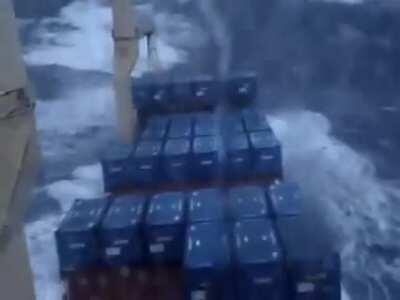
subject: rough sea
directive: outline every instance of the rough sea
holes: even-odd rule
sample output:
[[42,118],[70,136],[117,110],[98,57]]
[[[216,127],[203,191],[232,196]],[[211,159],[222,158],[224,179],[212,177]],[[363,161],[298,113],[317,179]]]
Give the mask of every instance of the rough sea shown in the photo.
[[[316,230],[316,234],[331,233],[341,252],[343,271],[343,300],[394,300],[400,298],[400,213],[400,177],[398,155],[400,148],[400,103],[397,95],[389,95],[360,93],[346,87],[296,93],[274,85],[266,85],[262,76],[258,103],[266,109],[271,125],[282,142],[286,177],[290,180],[297,181],[303,189],[307,202],[325,222],[326,226]],[[26,226],[38,300],[56,300],[61,298],[63,288],[59,280],[57,260],[53,234],[63,214],[76,198],[88,198],[101,196],[103,192],[101,170],[98,160],[100,153],[115,140],[111,68],[112,64],[111,11],[102,1],[86,0],[61,4],[51,13],[20,17],[20,23],[24,46],[24,55],[38,97],[37,118],[43,156],[43,170]],[[247,51],[238,49],[233,37],[234,32],[227,21],[229,10],[220,10],[212,0],[194,1],[154,1],[139,5],[139,12],[151,16],[156,26],[158,54],[164,70],[185,69],[187,65],[207,72],[207,66],[212,65],[215,73],[226,74],[235,59]],[[146,46],[143,42],[142,51],[134,76],[140,77],[150,66],[145,54]],[[263,46],[273,42],[264,37],[268,34],[260,30],[255,36]],[[262,60],[265,51],[261,48],[250,51],[259,53],[249,61]],[[363,5],[358,2],[347,5]]]

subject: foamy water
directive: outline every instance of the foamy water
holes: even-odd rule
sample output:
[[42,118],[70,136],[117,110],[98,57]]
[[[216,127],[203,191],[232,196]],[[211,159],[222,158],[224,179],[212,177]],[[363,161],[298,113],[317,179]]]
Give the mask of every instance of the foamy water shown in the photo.
[[294,111],[270,116],[271,124],[278,136],[282,140],[286,174],[289,179],[299,182],[305,193],[307,201],[312,201],[322,213],[331,230],[337,233],[338,238],[336,242],[340,247],[344,274],[379,287],[379,297],[371,290],[367,299],[393,299],[385,285],[383,276],[390,274],[392,278],[400,284],[400,262],[391,263],[375,256],[369,252],[369,246],[374,244],[385,245],[391,245],[400,232],[396,224],[398,217],[394,219],[390,204],[392,198],[400,200],[400,189],[395,185],[389,182],[383,182],[377,178],[374,167],[370,160],[343,143],[331,136],[331,127],[328,119],[321,114],[307,111]]
[[[49,18],[42,21],[36,35],[40,38],[40,42],[31,47],[25,55],[26,62],[31,65],[47,65],[56,64],[80,70],[91,70],[112,71],[112,59],[113,43],[111,35],[112,19],[110,7],[100,5],[94,0],[87,1],[77,1],[61,10],[60,18]],[[188,20],[177,15],[166,15],[153,10],[152,5],[140,5],[138,11],[151,17],[157,30],[157,37],[156,41],[159,51],[158,55],[163,68],[167,69],[177,63],[183,62],[187,59],[186,52],[171,45],[179,39],[180,42],[195,41],[194,31],[198,29],[191,26]],[[140,57],[134,74],[139,75],[148,70],[149,64],[147,60],[147,52],[146,43],[143,39],[140,44]],[[67,25],[69,29],[64,32],[53,31],[48,28],[52,24]],[[197,39],[199,43],[202,39]]]
[[47,216],[40,220],[30,224],[26,229],[33,270],[35,278],[35,286],[38,300],[53,300],[62,299],[63,291],[63,286],[59,279],[58,260],[54,236],[54,232],[59,224],[63,214],[68,211],[75,199],[89,199],[103,196],[102,176],[100,164],[84,166],[79,167],[73,172],[71,180],[64,180],[58,181],[41,188],[50,196],[59,202],[62,209],[62,214],[51,216]]
[[[45,65],[56,64],[80,70],[92,70],[111,71],[112,56],[111,23],[111,13],[110,8],[99,5],[94,1],[81,2],[77,1],[63,9],[59,18],[44,19],[37,33],[42,41],[26,50],[25,60],[31,65]],[[59,98],[51,102],[39,102],[37,109],[38,129],[42,132],[50,133],[52,140],[45,141],[44,145],[51,144],[53,139],[61,138],[66,135],[75,135],[92,126],[111,126],[114,122],[114,111],[113,94],[110,84],[88,89],[82,89],[76,88],[62,94]],[[58,264],[54,238],[54,232],[62,218],[62,214],[45,217],[28,225],[26,229],[38,300],[53,300],[62,299],[63,287],[59,279]],[[63,214],[69,209],[76,198],[85,199],[102,196],[103,190],[100,164],[99,165],[77,166],[70,179],[57,181],[40,188],[52,198],[59,201]],[[156,12],[152,13],[152,6],[143,6],[139,8],[153,15],[155,24],[163,30],[157,32],[157,40],[158,55],[162,68],[167,69],[178,63],[183,62],[187,59],[186,50],[171,46],[168,41],[177,42],[176,37],[180,38],[180,42],[187,42],[195,36],[190,25],[186,19],[175,15],[171,16]],[[134,75],[139,76],[150,67],[146,55],[146,48],[143,41],[141,45],[141,53]],[[53,32],[47,28],[47,24],[68,24],[72,29],[61,32]],[[48,157],[58,155],[45,147],[43,154]],[[179,31],[181,35],[174,35],[174,31]]]
[[[384,299],[391,299],[382,281],[383,274],[389,274],[400,282],[400,261],[391,264],[382,260],[375,259],[367,250],[367,246],[377,242],[385,244],[393,240],[394,219],[388,206],[389,198],[399,199],[399,189],[392,183],[382,182],[376,177],[374,167],[370,160],[331,136],[330,121],[324,116],[316,112],[300,111],[284,112],[269,116],[272,126],[283,143],[285,169],[289,179],[299,182],[309,200],[318,203],[318,207],[326,212],[327,222],[340,237],[338,241],[342,254],[344,273],[363,280],[367,279],[381,287]],[[43,22],[58,22],[72,24],[76,29],[62,33],[54,33],[42,26],[39,31],[43,42],[27,51],[26,58],[28,63],[36,65],[58,64],[81,70],[94,70],[111,71],[112,43],[109,32],[111,25],[110,9],[99,5],[92,1],[72,3],[62,11],[60,18],[47,20]],[[66,94],[60,95],[58,101],[38,104],[38,122],[40,130],[54,133],[54,139],[65,134],[73,135],[90,126],[112,125],[113,121],[113,106],[111,85],[107,85],[92,89],[76,89]],[[58,280],[57,263],[53,233],[61,218],[62,214],[46,217],[29,225],[27,231],[36,283],[38,300],[54,300],[61,299],[62,287]],[[193,39],[202,41],[201,32],[184,17],[154,12],[152,7],[147,6],[142,9],[152,11],[155,22],[161,30],[158,35],[159,57],[165,68],[190,60],[186,51],[188,44],[193,47]],[[88,198],[101,196],[102,192],[101,170],[98,164],[97,165],[77,166],[70,179],[54,182],[41,188],[59,202],[64,212],[69,208],[75,198]],[[148,66],[145,56],[141,56],[138,65],[138,77]],[[351,299],[344,289],[343,300]],[[369,299],[374,299],[372,292]],[[44,150],[45,155],[51,155]]]

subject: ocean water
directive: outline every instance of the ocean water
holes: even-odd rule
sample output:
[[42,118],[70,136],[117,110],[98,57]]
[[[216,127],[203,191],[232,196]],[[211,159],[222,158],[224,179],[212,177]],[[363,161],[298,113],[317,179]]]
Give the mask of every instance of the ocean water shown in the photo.
[[[285,172],[288,179],[297,181],[303,189],[308,205],[312,206],[323,225],[315,234],[332,234],[340,249],[343,265],[343,299],[362,300],[375,300],[398,299],[400,294],[400,262],[399,255],[400,217],[396,212],[400,202],[400,180],[394,176],[389,179],[381,177],[378,171],[376,155],[383,159],[384,165],[391,164],[382,157],[387,149],[399,145],[391,133],[384,137],[362,125],[350,127],[325,109],[312,109],[302,106],[282,106],[269,112],[268,117],[274,130],[283,143]],[[56,255],[53,232],[75,198],[89,198],[103,195],[101,169],[97,161],[98,154],[114,139],[114,122],[111,80],[88,86],[78,83],[62,88],[54,99],[39,99],[37,112],[38,124],[44,158],[45,174],[37,193],[26,229],[34,274],[38,300],[54,300],[61,299],[63,287],[58,277]],[[47,67],[55,64],[77,72],[92,71],[111,72],[112,42],[110,34],[111,22],[110,9],[94,1],[76,1],[63,8],[59,16],[40,20],[40,24],[34,23],[35,40],[25,46],[25,60],[31,66]],[[225,38],[229,31],[218,19],[219,15],[209,0],[197,8],[200,14],[204,14],[201,22],[159,5],[142,5],[141,9],[152,15],[158,29],[158,49],[160,60],[165,70],[191,61],[191,55],[211,40],[217,41],[214,46],[226,58],[233,49],[226,45],[230,40]],[[384,122],[386,115],[396,113],[399,107],[394,104],[372,112]],[[135,74],[139,77],[149,66],[145,55],[141,55]],[[221,61],[218,67],[221,74],[226,73],[228,62]],[[379,140],[383,150],[368,142]],[[34,26],[28,21],[21,26]],[[189,1],[180,1],[181,5],[188,5]],[[391,125],[387,124],[387,132],[391,132]],[[345,97],[341,92],[334,97]],[[142,45],[142,54],[147,49]],[[214,32],[208,30],[216,27]]]

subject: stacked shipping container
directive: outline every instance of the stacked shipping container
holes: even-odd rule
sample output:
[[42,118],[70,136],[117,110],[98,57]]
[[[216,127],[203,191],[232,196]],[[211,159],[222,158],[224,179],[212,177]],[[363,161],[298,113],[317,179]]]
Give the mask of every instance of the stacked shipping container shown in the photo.
[[[219,115],[205,112],[193,114],[169,115],[170,111],[196,111],[200,108],[214,107],[221,96],[220,84],[209,78],[202,78],[195,82],[182,81],[175,85],[161,84],[143,84],[136,91],[139,108],[147,118],[133,146],[115,146],[102,160],[105,188],[109,198],[82,201],[78,199],[56,232],[61,274],[66,280],[69,300],[93,299],[102,300],[259,300],[263,299],[282,300],[340,300],[340,261],[331,242],[317,238],[307,228],[309,216],[305,216],[302,205],[304,199],[296,185],[283,183],[282,158],[281,146],[263,113],[249,109]],[[246,106],[255,99],[257,84],[253,74],[227,80],[226,94],[234,106]],[[155,112],[161,115],[151,117]]]

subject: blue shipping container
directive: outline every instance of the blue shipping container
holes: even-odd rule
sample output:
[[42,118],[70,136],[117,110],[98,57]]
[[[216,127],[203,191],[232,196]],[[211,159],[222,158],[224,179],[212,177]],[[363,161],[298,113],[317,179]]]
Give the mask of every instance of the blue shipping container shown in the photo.
[[247,110],[243,112],[243,116],[245,124],[246,129],[248,132],[261,131],[269,131],[271,132],[272,130],[270,126],[265,113],[263,112],[256,111],[252,110]]
[[189,205],[188,222],[191,223],[211,222],[218,221],[224,221],[226,216],[226,204],[224,195],[220,189],[215,189],[211,188],[209,189],[203,189],[191,192],[189,196]]
[[134,150],[132,146],[122,145],[112,145],[108,150],[101,160],[103,175],[104,188],[106,192],[112,192],[127,188],[131,186],[134,172],[131,155]]
[[335,237],[327,228],[324,228],[324,220],[322,220],[316,215],[311,212],[306,214],[304,212],[299,215],[276,217],[276,223],[278,234],[284,248],[286,257],[289,264],[300,262],[306,264],[320,262],[326,257],[331,255],[336,250]]
[[[296,215],[294,211],[289,210],[289,214],[276,217],[277,232],[283,246],[290,279],[290,289],[292,293],[292,299],[299,300],[340,300],[340,260],[336,254],[337,248],[335,236],[330,233],[318,217],[312,213],[307,212],[307,215],[302,208],[301,214]],[[278,206],[283,212],[286,210],[284,205]],[[272,192],[272,200],[275,196],[279,192]]]
[[167,132],[169,123],[169,119],[164,117],[153,117],[149,119],[148,120],[146,126],[143,131],[140,137],[144,140],[164,140],[165,137]]
[[135,105],[140,112],[151,115],[167,112],[172,96],[171,88],[172,88],[171,84],[165,83],[160,82],[159,74],[153,73],[149,73],[151,74],[146,74],[139,79],[134,79],[132,86],[132,98]]
[[284,300],[286,284],[283,255],[275,233],[271,221],[263,219],[257,220],[246,220],[235,223],[234,228],[235,251],[236,265],[236,280],[238,300],[263,300],[267,299],[276,300]]
[[236,134],[240,134],[245,132],[244,122],[243,117],[241,113],[229,113],[222,117],[221,120],[222,135],[229,138],[230,137]]
[[195,179],[203,181],[210,181],[218,179],[222,170],[221,161],[220,157],[221,145],[219,137],[211,136],[206,137],[198,137],[194,139],[193,146],[192,167],[190,168],[193,175],[191,176]]
[[250,139],[252,148],[253,166],[254,175],[259,176],[267,176],[267,177],[280,179],[283,175],[282,158],[281,144],[280,143],[272,132],[265,131],[261,132],[250,133]]
[[190,138],[192,134],[192,119],[190,116],[184,115],[179,115],[172,118],[171,117],[171,122],[169,130],[168,137],[173,139],[178,138]]
[[339,254],[335,254],[325,257],[322,261],[313,263],[303,264],[300,263],[291,265],[290,274],[290,283],[292,292],[291,299],[296,300],[341,300],[341,266]]
[[172,90],[172,84],[168,83],[159,83],[161,84],[156,84],[152,85],[151,90],[151,104],[154,109],[151,111],[154,113],[163,112],[161,113],[168,112],[171,103],[173,99]]
[[162,180],[162,176],[160,175],[161,165],[162,141],[155,141],[140,141],[137,146],[135,153],[132,160],[132,168],[134,169],[134,173],[131,178],[132,186],[151,186],[155,184],[159,184]]
[[248,139],[246,134],[238,134],[228,139],[226,149],[226,165],[225,169],[227,178],[232,180],[241,179],[247,179],[251,174],[251,169],[252,165],[251,160],[251,153],[249,144]]
[[172,90],[173,96],[173,101],[172,105],[177,107],[177,109],[184,110],[191,110],[193,109],[194,97],[193,82],[188,79],[182,79],[174,81]]
[[136,265],[144,263],[144,247],[143,234],[144,214],[146,201],[143,196],[127,195],[125,196],[117,197],[113,202],[102,222],[99,234],[100,238],[103,257],[104,262],[111,266],[121,267],[128,265]]
[[151,102],[152,92],[152,85],[148,82],[145,80],[134,80],[133,84],[134,88],[132,90],[133,97],[132,98],[135,106],[139,110],[146,111],[150,111],[152,106],[152,100]]
[[218,103],[221,97],[221,90],[220,83],[214,78],[210,76],[205,75],[203,76],[199,76],[193,79],[194,103],[197,108],[214,108]]
[[227,95],[228,99],[232,105],[237,106],[246,106],[252,103],[255,99],[257,95],[258,90],[257,82],[257,78],[256,74],[252,73],[248,73],[246,74],[241,74],[237,76],[234,76],[228,80],[227,85]]
[[216,116],[212,114],[204,113],[202,114],[198,114],[195,116],[194,129],[194,135],[197,136],[214,136],[219,134],[218,122]]
[[55,235],[61,273],[82,270],[99,265],[101,257],[98,235],[98,231],[100,224],[109,204],[109,199],[76,200],[70,210],[63,219],[58,229],[56,230]]
[[163,159],[163,168],[166,178],[167,182],[181,183],[190,180],[190,173],[191,151],[191,143],[189,139],[171,139],[166,142],[164,150]]
[[240,187],[231,188],[228,193],[228,201],[232,218],[235,220],[247,219],[262,218],[267,218],[270,214],[270,213],[264,189],[258,186],[238,186]]
[[271,209],[273,214],[276,218],[286,217],[297,216],[301,215],[303,202],[302,196],[299,188],[297,184],[291,183],[284,183],[280,182],[274,184],[269,187],[269,197],[271,205]]
[[214,222],[212,223],[205,223],[190,225],[187,231],[184,266],[185,272],[185,299],[190,300],[231,300],[235,299],[234,281],[233,274],[230,236],[226,224]]
[[184,193],[178,192],[169,192],[167,193],[159,194],[152,197],[149,204],[148,212],[146,218],[145,230],[146,246],[149,257],[151,263],[160,264],[170,264],[182,262],[185,230],[185,197]]

